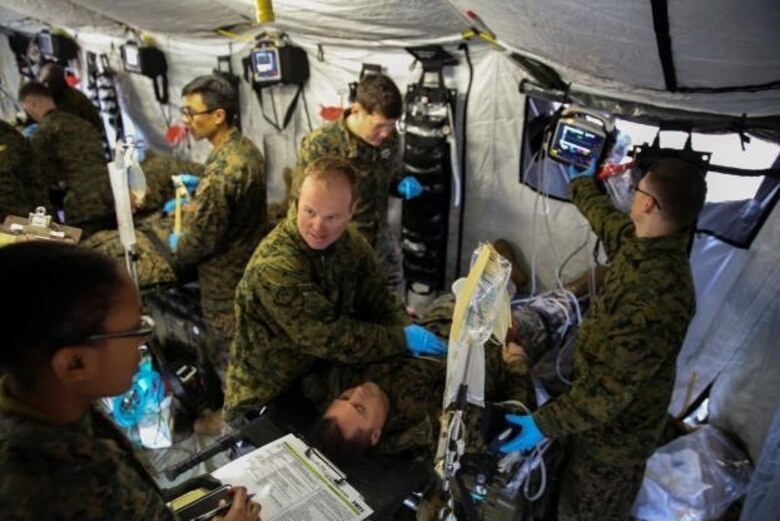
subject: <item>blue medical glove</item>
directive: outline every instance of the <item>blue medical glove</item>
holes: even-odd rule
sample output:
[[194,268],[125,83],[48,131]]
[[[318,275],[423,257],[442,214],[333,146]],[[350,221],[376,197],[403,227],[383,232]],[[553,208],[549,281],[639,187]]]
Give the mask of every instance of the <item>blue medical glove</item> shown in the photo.
[[196,190],[200,180],[198,176],[187,172],[183,172],[178,175],[182,183],[191,194]]
[[502,444],[499,450],[504,453],[519,451],[526,451],[532,448],[546,438],[538,428],[532,416],[530,415],[520,415],[508,414],[504,416],[508,423],[521,428],[519,434],[507,442]]
[[447,346],[444,341],[426,329],[418,325],[409,325],[404,328],[407,349],[415,356],[426,355],[442,356],[447,353]]
[[175,252],[177,248],[179,239],[181,234],[175,233],[171,233],[168,237],[168,244],[171,250]]
[[39,127],[37,123],[33,123],[24,128],[22,132],[25,138],[31,138],[37,132]]
[[[171,198],[163,205],[162,210],[163,215],[172,215],[175,210],[175,198]],[[182,205],[190,201],[189,197],[182,197],[181,202]]]
[[172,198],[165,202],[165,203],[162,208],[162,213],[165,215],[172,215],[175,209],[175,198]]
[[586,169],[582,169],[571,164],[567,168],[567,174],[570,180],[573,180],[580,177],[594,177],[596,168],[595,159]]
[[413,176],[406,176],[398,183],[398,191],[404,200],[409,200],[417,197],[423,193],[423,188],[419,181]]

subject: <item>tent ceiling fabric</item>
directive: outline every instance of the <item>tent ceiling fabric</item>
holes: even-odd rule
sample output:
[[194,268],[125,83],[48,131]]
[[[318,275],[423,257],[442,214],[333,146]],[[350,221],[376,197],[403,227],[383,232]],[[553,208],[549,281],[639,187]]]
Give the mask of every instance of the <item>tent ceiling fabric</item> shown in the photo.
[[687,87],[717,88],[738,85],[758,85],[780,81],[780,4],[775,0],[726,1],[698,0],[688,0],[684,2],[669,2],[670,27],[678,84]]
[[[651,1],[627,2],[616,0],[560,0],[544,2],[529,0],[273,0],[277,21],[273,27],[289,32],[293,40],[360,48],[395,48],[427,42],[458,42],[461,32],[470,25],[463,13],[473,9],[506,47],[550,65],[577,91],[662,107],[717,114],[760,116],[776,115],[780,106],[780,89],[727,93],[667,92],[654,29]],[[780,11],[775,0],[688,0],[684,2],[669,2],[668,13],[672,51],[678,87],[713,89],[780,82]],[[233,26],[248,37],[263,29],[253,25],[255,1],[251,0],[26,0],[3,0],[2,19],[13,18],[13,13],[40,18],[51,24],[84,34],[92,29],[124,39],[126,34],[116,21],[150,32],[162,43],[167,37],[203,41],[204,37],[216,39],[215,28]]]

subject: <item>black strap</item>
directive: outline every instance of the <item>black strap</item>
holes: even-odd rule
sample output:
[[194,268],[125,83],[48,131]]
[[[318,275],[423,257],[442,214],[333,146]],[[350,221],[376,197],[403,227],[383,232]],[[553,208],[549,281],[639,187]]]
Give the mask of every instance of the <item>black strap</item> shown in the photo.
[[667,90],[671,92],[677,92],[677,81],[672,50],[670,32],[668,13],[668,5],[667,0],[651,0],[651,4],[653,17],[653,22],[658,50]]

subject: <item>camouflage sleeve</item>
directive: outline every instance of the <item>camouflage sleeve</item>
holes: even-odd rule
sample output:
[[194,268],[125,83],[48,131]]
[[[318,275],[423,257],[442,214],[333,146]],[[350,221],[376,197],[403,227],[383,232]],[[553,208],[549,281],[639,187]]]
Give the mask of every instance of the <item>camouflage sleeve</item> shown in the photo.
[[221,243],[227,232],[229,224],[229,199],[224,175],[207,175],[201,179],[194,197],[195,210],[185,213],[182,225],[182,234],[177,246],[175,254],[176,261],[183,265],[194,265],[218,252]]
[[297,199],[304,170],[309,164],[317,159],[326,155],[325,148],[318,143],[317,138],[320,134],[316,132],[308,135],[303,138],[296,162],[296,167],[293,172],[291,186],[289,194],[291,202]]
[[269,264],[263,268],[257,284],[253,286],[256,299],[260,301],[264,310],[284,331],[299,350],[314,357],[348,363],[372,362],[403,353],[405,349],[405,335],[401,324],[388,321],[379,322],[375,317],[356,318],[343,314],[316,285],[302,278],[299,272],[290,272]]
[[603,242],[608,255],[613,255],[620,247],[623,237],[627,235],[632,236],[634,231],[633,225],[629,217],[613,207],[608,197],[599,191],[593,179],[585,177],[571,181],[572,201],[589,222],[595,233]]
[[355,240],[359,242],[364,260],[361,265],[364,271],[364,275],[358,291],[358,300],[362,315],[364,314],[372,320],[380,324],[407,325],[411,323],[404,306],[398,295],[389,289],[386,279],[373,251],[363,236],[356,232]]
[[[550,401],[533,414],[543,433],[550,437],[558,437],[589,430],[609,422],[633,401],[644,383],[654,378],[659,370],[668,360],[670,349],[668,342],[663,341],[665,324],[652,316],[653,310],[639,301],[618,303],[616,312],[599,325],[599,332],[592,332],[591,345],[597,345],[596,349],[589,349],[581,354],[586,363],[577,365],[577,375],[569,392]],[[579,344],[578,349],[586,346]]]

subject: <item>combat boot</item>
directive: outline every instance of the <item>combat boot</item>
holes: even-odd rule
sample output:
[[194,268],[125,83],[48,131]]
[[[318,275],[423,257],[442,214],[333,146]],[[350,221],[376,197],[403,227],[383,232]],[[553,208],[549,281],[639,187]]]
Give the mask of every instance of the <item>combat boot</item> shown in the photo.
[[497,239],[491,243],[495,250],[503,257],[509,261],[512,267],[510,278],[518,290],[525,287],[529,281],[529,276],[519,264],[514,250],[509,242],[504,239]]
[[[577,298],[581,298],[587,295],[591,292],[591,270],[587,269],[577,277],[568,283],[564,284],[564,288],[574,294]],[[598,265],[594,268],[593,279],[596,285],[592,289],[592,294],[596,295],[603,282],[604,277],[608,269],[607,266]]]

